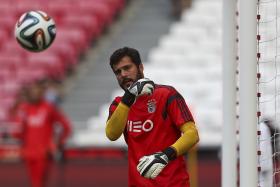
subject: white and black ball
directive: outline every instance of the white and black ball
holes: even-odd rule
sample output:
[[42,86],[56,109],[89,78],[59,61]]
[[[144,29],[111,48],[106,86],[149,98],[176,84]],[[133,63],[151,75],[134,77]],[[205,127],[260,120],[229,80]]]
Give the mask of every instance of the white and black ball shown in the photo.
[[18,43],[24,48],[30,51],[35,52],[39,52],[44,50],[48,48],[53,42],[56,36],[56,26],[54,20],[46,13],[42,11],[37,10],[35,11],[29,11],[25,13],[20,17],[15,26],[15,36]]

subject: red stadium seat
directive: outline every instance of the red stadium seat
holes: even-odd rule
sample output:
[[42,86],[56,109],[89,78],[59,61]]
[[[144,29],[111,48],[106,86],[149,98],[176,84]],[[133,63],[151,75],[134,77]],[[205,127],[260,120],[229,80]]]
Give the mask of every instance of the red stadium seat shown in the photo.
[[6,1],[1,0],[0,3],[0,17],[10,15],[15,15],[16,11],[14,7],[14,6],[11,1],[4,0]]
[[6,14],[8,15],[4,15],[0,16],[1,29],[3,29],[7,31],[8,33],[12,33],[9,35],[12,36],[14,32],[14,28],[16,23],[17,17],[13,14]]
[[61,60],[56,54],[46,51],[45,52],[35,53],[30,53],[27,57],[28,66],[32,68],[40,68],[45,69],[48,73],[49,76],[60,79],[64,78],[65,70],[65,66],[63,62]]
[[94,0],[94,2],[95,4],[100,3],[102,3],[106,5],[110,10],[112,19],[114,17],[115,17],[118,12],[119,12],[120,6],[121,6],[123,5],[119,4],[118,0]]
[[4,29],[0,28],[0,49],[6,44],[9,39],[8,31]]
[[71,68],[75,66],[77,63],[79,56],[78,52],[74,49],[76,48],[72,46],[72,45],[66,42],[59,42],[59,40],[55,40],[53,44],[49,47],[48,51],[52,53],[54,53],[60,57],[65,65],[68,67],[70,66]]
[[85,32],[80,28],[67,27],[61,26],[62,27],[58,27],[55,42],[65,42],[68,44],[72,45],[79,54],[88,48],[90,42],[86,36]]
[[60,23],[61,18],[68,12],[76,11],[74,10],[78,8],[77,7],[74,2],[69,3],[69,1],[60,2],[54,1],[47,1],[47,5],[46,5],[48,12],[49,15],[54,18],[56,23]]
[[4,84],[2,83],[13,76],[13,72],[10,67],[2,66],[0,63],[1,68],[0,69],[0,82],[1,82],[0,84]]
[[3,66],[7,66],[5,67],[9,66],[12,70],[15,70],[18,66],[22,66],[25,65],[25,61],[23,57],[22,59],[22,56],[17,54],[18,53],[11,54],[3,52],[0,52],[0,65]]
[[30,83],[34,81],[43,79],[49,76],[47,70],[42,67],[36,67],[28,66],[30,67],[19,68],[16,73],[16,77],[15,75],[17,81],[20,82],[21,85]]
[[18,18],[24,13],[31,10],[37,10],[48,11],[43,7],[45,7],[44,4],[45,4],[44,1],[25,0],[23,1],[17,1],[15,5],[14,4],[14,9],[16,9],[16,15]]
[[97,17],[89,14],[82,14],[82,15],[78,13],[69,13],[71,14],[67,14],[62,18],[61,23],[61,25],[65,27],[72,28],[74,27],[83,29],[85,33],[88,40],[92,40],[96,38],[96,37],[100,35],[102,27],[99,25]]
[[79,12],[84,12],[89,14],[93,14],[97,16],[98,19],[101,24],[102,28],[103,28],[108,25],[112,22],[112,16],[109,7],[105,5],[107,4],[101,3],[95,3],[91,1],[82,1],[84,0],[78,2],[80,3],[78,4],[79,8]]
[[21,47],[20,44],[19,45],[14,37],[12,38],[8,38],[10,39],[6,41],[5,45],[2,46],[0,53],[5,53],[6,55],[15,56],[21,56],[19,57],[24,58],[29,52]]
[[112,5],[113,3],[116,8],[117,12],[123,11],[122,10],[125,6],[125,2],[126,4],[125,0],[106,0],[109,1]]
[[[0,108],[0,121],[3,122],[8,120],[8,109],[3,107],[3,104]],[[0,104],[1,106],[1,101]]]
[[0,121],[6,121],[8,120],[9,112],[12,106],[14,105],[15,101],[15,95],[7,95],[7,93],[5,93],[5,92],[6,89],[4,85],[0,86]]
[[14,76],[10,76],[10,78],[5,80],[1,85],[0,88],[1,95],[6,97],[14,97],[17,93],[19,90],[21,86],[21,84],[17,81],[16,81]]

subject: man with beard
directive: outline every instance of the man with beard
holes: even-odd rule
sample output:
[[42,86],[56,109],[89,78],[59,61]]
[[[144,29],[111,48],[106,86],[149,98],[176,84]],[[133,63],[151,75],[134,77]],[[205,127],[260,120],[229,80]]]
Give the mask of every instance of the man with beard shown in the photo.
[[189,176],[186,167],[183,155],[195,145],[199,140],[198,134],[193,117],[187,106],[183,97],[171,86],[155,84],[152,80],[145,78],[143,72],[144,68],[138,51],[132,48],[126,47],[117,50],[110,56],[110,65],[120,86],[125,92],[122,97],[116,97],[109,109],[109,116],[106,125],[106,136],[112,141],[116,141],[123,133],[128,146],[129,172],[129,186],[134,187],[138,186],[185,187],[189,187]]

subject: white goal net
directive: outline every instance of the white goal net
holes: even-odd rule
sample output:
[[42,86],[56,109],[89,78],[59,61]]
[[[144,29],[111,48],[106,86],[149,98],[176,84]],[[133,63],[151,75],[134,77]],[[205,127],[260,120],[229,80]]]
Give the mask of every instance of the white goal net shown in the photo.
[[280,33],[280,1],[276,0],[258,0],[257,9],[257,69],[258,73],[257,76],[258,118],[258,159],[259,168],[258,169],[259,175],[258,182],[260,187],[280,186],[280,168],[279,161],[280,163],[279,145],[278,147],[279,141],[280,117],[280,73],[280,39],[279,41]]

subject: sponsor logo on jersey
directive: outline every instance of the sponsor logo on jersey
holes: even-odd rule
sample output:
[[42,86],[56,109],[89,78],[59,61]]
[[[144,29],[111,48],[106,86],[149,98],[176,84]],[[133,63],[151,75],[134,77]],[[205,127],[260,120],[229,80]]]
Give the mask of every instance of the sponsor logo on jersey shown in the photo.
[[128,120],[127,123],[127,131],[130,132],[137,132],[139,133],[144,132],[148,132],[152,130],[154,126],[153,122],[151,120],[147,120],[143,122],[141,121],[134,121]]
[[152,100],[148,100],[147,104],[147,108],[149,113],[154,113],[156,109],[156,100],[154,99],[150,99]]
[[47,111],[43,109],[42,109],[36,114],[30,115],[27,120],[28,122],[28,124],[29,126],[38,127],[43,125],[47,115]]

